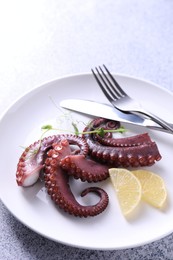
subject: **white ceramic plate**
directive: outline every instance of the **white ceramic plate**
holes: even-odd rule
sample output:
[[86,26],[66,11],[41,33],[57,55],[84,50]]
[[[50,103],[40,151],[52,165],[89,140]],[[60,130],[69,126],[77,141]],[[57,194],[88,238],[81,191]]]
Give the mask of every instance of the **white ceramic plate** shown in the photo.
[[[0,166],[1,172],[0,193],[2,201],[14,216],[24,224],[36,232],[48,238],[58,242],[77,247],[92,249],[104,249],[102,250],[128,248],[146,244],[161,238],[173,231],[173,170],[172,159],[173,135],[151,131],[149,132],[153,140],[157,142],[160,152],[164,158],[153,166],[150,169],[164,178],[168,192],[168,206],[162,211],[156,209],[142,202],[139,211],[134,217],[128,220],[123,217],[120,211],[115,193],[109,180],[98,184],[108,192],[110,200],[109,206],[103,213],[96,217],[78,218],[69,215],[58,209],[47,194],[45,189],[43,183],[38,183],[32,187],[28,188],[22,188],[17,186],[15,178],[16,167],[19,157],[23,151],[20,146],[26,146],[40,138],[42,126],[48,123],[57,124],[63,119],[60,129],[71,129],[71,122],[68,116],[62,117],[62,113],[55,104],[59,104],[62,99],[71,98],[81,98],[107,102],[96,83],[92,75],[87,74],[81,75],[71,76],[53,81],[35,89],[25,95],[12,105],[3,116],[0,122],[0,142],[1,146],[0,153]],[[166,91],[151,83],[125,76],[115,75],[119,82],[131,96],[139,100],[152,111],[167,120],[171,122],[173,106],[173,96],[170,92]],[[74,194],[81,203],[87,203],[87,198],[82,201],[79,194],[86,186],[93,185],[76,181],[71,183]],[[79,121],[88,122],[89,118],[80,116],[76,113],[73,113],[73,119],[78,119]],[[128,130],[135,133],[147,131],[145,128],[133,127]],[[90,195],[89,201],[91,204],[93,196]],[[50,132],[49,135],[55,134],[55,132]]]

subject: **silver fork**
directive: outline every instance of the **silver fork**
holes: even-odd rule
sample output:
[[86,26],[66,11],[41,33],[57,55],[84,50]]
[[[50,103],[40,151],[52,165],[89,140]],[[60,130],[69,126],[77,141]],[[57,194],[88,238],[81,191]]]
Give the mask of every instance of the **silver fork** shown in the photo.
[[169,132],[173,133],[173,126],[164,120],[160,118],[154,114],[144,109],[138,102],[133,99],[123,90],[115,79],[106,67],[104,64],[103,66],[106,71],[106,74],[103,70],[99,65],[99,70],[97,67],[95,68],[97,72],[96,74],[92,68],[91,70],[96,80],[104,94],[112,105],[117,109],[122,112],[128,114],[135,114],[144,118],[149,118],[165,129],[169,130]]

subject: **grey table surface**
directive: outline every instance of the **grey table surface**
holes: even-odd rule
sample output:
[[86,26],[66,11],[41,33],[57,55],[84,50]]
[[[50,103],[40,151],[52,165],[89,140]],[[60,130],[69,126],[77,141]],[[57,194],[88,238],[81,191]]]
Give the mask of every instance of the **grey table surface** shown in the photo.
[[[4,112],[12,102],[28,91],[44,83],[65,75],[89,72],[91,67],[105,63],[112,71],[152,81],[167,89],[173,91],[173,13],[173,0],[104,0],[88,0],[84,1],[76,0],[67,1],[53,0],[39,0],[17,1],[0,1],[0,94],[0,113]],[[121,250],[106,251],[81,249],[63,245],[47,239],[34,232],[19,222],[6,208],[1,201],[0,206],[0,260],[7,260],[19,259],[23,260],[38,259],[46,260],[61,259],[120,259],[155,259],[159,260],[166,259],[173,259],[173,234],[152,243],[143,246]]]

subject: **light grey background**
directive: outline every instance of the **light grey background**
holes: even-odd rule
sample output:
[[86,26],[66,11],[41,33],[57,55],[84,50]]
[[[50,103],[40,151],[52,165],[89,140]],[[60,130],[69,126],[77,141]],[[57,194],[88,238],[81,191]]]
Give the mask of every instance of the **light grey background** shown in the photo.
[[[105,63],[112,72],[126,74],[152,81],[173,92],[173,0],[167,0],[89,0],[84,1],[76,0],[48,0],[12,1],[0,1],[0,114],[4,112],[12,102],[28,91],[46,82],[66,75],[86,72],[90,72],[90,68]],[[13,217],[1,202],[0,205],[0,260],[31,260],[40,259],[44,260],[65,259],[95,259],[126,260],[141,259],[154,260],[173,259],[173,235],[147,245],[135,248],[115,251],[97,251],[72,248],[46,239],[30,230]],[[7,136],[7,147],[9,145]]]

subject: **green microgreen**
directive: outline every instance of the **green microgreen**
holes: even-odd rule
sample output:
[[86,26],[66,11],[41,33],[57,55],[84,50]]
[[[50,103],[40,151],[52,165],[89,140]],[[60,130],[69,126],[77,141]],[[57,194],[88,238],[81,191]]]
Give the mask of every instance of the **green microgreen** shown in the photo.
[[79,131],[76,123],[72,122],[72,125],[74,129],[75,133],[75,135],[79,136],[77,135],[79,135]]
[[43,130],[51,130],[52,129],[52,125],[48,124],[46,125],[44,125],[40,128]]
[[127,131],[127,129],[125,129],[122,125],[122,127],[115,129],[109,130],[111,129],[104,130],[106,129],[100,128],[90,131],[83,132],[79,133],[84,135],[87,134],[97,134],[101,136],[101,137],[105,137],[103,136],[107,133],[111,133],[109,132],[114,133],[123,133]]
[[45,130],[40,139],[41,140],[43,136],[47,131],[52,130],[67,132],[70,132],[78,136],[78,135],[93,134],[97,134],[101,136],[101,138],[102,136],[103,138],[106,133],[123,133],[127,131],[122,125],[120,128],[109,130],[111,129],[98,128],[94,130],[91,131],[79,132],[79,130],[76,123],[72,122],[72,125],[74,129],[74,131],[64,130],[56,128],[55,128],[51,125],[45,125],[40,128],[43,130]]

